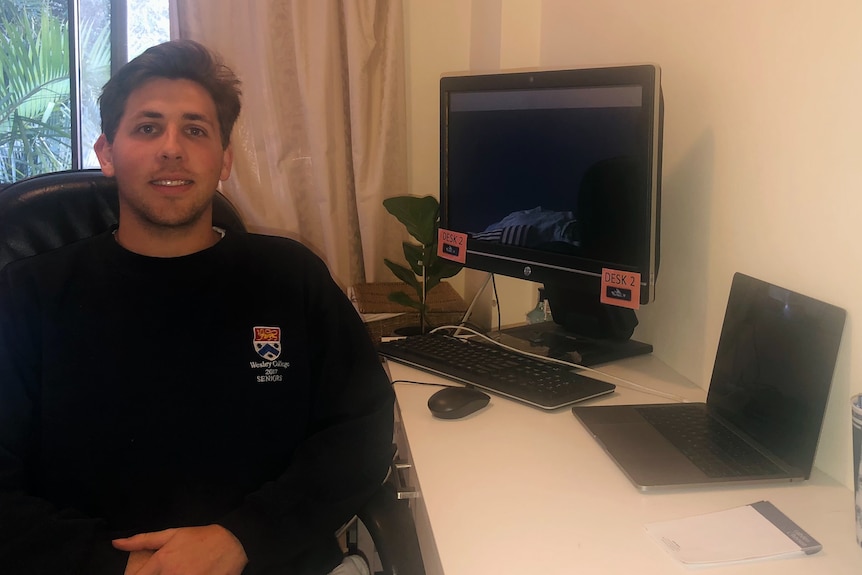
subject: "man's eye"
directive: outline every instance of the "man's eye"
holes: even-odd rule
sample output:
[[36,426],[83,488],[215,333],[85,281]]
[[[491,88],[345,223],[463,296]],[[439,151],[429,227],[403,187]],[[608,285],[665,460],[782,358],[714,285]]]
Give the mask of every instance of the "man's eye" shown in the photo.
[[139,132],[143,134],[152,134],[156,132],[156,127],[152,125],[143,125],[138,128]]
[[201,128],[197,127],[191,127],[189,128],[188,129],[188,133],[193,136],[204,136],[206,135],[206,131]]

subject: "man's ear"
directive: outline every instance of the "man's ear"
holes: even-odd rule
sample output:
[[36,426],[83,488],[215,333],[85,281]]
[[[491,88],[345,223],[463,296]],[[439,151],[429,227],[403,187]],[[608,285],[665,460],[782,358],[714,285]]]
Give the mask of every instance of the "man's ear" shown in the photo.
[[223,153],[223,157],[222,168],[220,174],[220,181],[224,181],[227,180],[231,172],[233,159],[233,155],[232,144],[229,144],[225,149]]
[[94,144],[94,150],[96,154],[103,172],[107,177],[113,177],[115,173],[112,157],[112,146],[108,141],[106,136],[103,132]]

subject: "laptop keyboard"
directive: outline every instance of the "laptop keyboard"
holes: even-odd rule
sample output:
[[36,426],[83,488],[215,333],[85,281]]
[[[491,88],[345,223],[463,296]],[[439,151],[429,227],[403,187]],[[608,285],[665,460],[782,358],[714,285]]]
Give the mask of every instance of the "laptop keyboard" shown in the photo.
[[545,409],[554,409],[613,391],[615,385],[581,375],[573,368],[527,356],[495,345],[488,345],[443,335],[432,334],[410,337],[381,343],[378,349],[381,355],[426,371],[438,374]]
[[772,475],[782,473],[781,469],[710,415],[699,405],[675,405],[669,406],[654,406],[637,409],[638,413],[708,476],[712,478]]

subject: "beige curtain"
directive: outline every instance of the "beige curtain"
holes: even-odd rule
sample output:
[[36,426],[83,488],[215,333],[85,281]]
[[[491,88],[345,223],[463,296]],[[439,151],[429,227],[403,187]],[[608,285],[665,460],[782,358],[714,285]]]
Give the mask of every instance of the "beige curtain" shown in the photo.
[[342,288],[364,281],[394,281],[383,263],[384,256],[401,261],[399,223],[381,207],[383,198],[407,193],[406,156],[406,115],[402,0],[172,0],[172,24],[175,36],[194,39],[221,53],[243,82],[243,109],[233,135],[235,158],[233,174],[222,189],[237,206],[252,231],[298,238],[324,258]]

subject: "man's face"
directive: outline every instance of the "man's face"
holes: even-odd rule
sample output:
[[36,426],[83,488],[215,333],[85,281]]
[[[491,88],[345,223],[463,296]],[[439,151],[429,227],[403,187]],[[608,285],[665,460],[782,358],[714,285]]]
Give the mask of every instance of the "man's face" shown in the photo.
[[200,85],[189,80],[157,78],[147,82],[130,94],[113,143],[108,143],[104,133],[94,145],[103,171],[108,176],[116,177],[119,189],[121,225],[144,227],[175,228],[192,227],[205,216],[208,224],[211,217],[211,201],[219,181],[229,177],[233,152],[222,148],[216,108],[212,98]]

